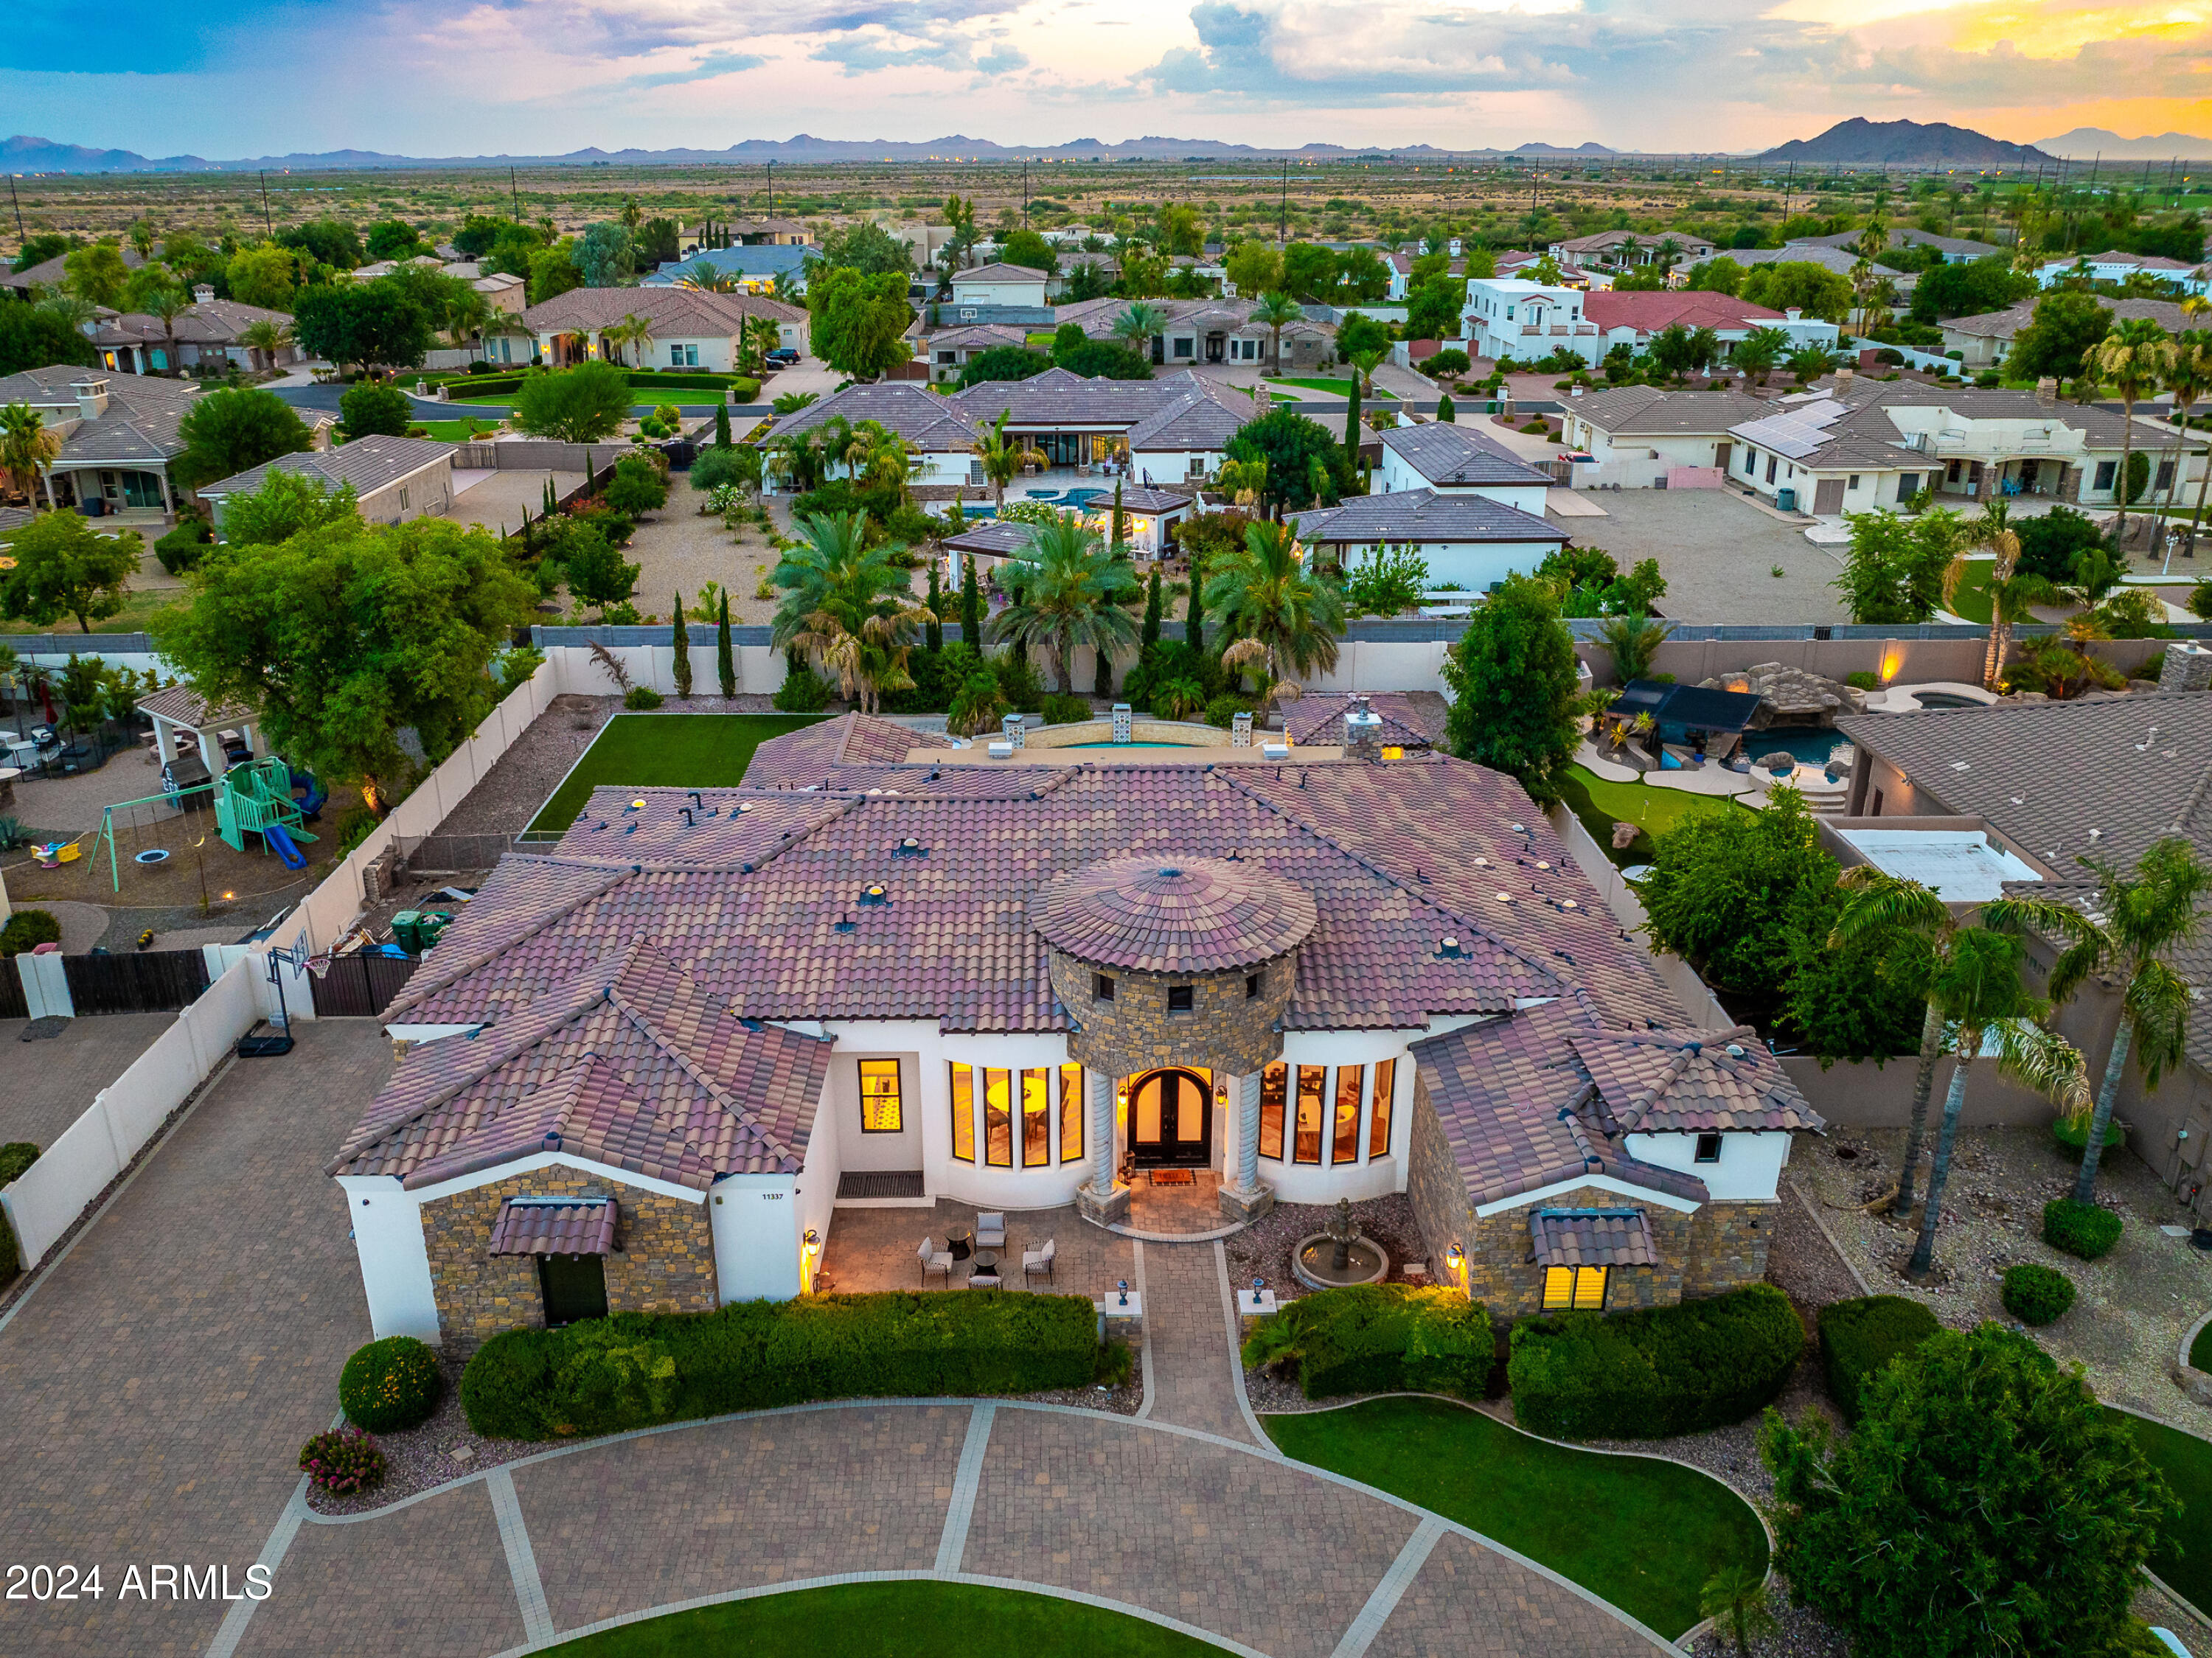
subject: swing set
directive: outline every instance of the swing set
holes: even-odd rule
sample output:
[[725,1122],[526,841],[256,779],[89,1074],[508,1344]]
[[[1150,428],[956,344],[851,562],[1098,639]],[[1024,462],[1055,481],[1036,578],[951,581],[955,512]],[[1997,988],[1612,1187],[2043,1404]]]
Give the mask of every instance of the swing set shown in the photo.
[[[112,890],[120,894],[118,813],[124,813],[123,832],[132,840],[134,861],[143,846],[153,813],[143,817],[136,808],[166,808],[169,813],[183,814],[193,796],[212,796],[220,837],[234,850],[245,852],[246,835],[260,835],[264,853],[277,850],[268,831],[274,828],[278,841],[313,841],[318,838],[301,825],[325,797],[310,774],[301,773],[298,782],[283,760],[273,756],[232,768],[220,779],[105,807],[101,826],[93,837],[94,857],[104,845],[110,864]],[[295,797],[295,787],[306,790],[306,800]]]

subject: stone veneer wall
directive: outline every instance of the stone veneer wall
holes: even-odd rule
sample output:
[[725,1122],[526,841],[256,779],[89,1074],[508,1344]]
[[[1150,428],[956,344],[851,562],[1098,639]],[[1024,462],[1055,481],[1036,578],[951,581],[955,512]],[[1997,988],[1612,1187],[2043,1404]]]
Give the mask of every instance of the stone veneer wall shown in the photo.
[[1764,1278],[1767,1255],[1779,1206],[1778,1200],[1733,1200],[1710,1201],[1693,1216],[1688,1260],[1683,1274],[1682,1298],[1695,1299],[1717,1295]]
[[1425,1074],[1416,1065],[1407,1166],[1407,1194],[1428,1252],[1432,1282],[1448,1282],[1447,1254],[1455,1241],[1466,1249],[1472,1235],[1471,1206],[1465,1182],[1455,1162],[1429,1093]]
[[490,1231],[501,1205],[510,1197],[607,1196],[617,1203],[615,1252],[605,1259],[609,1311],[711,1311],[719,1304],[711,1224],[704,1206],[565,1168],[551,1167],[449,1195],[422,1205],[422,1223],[442,1339],[448,1351],[466,1355],[494,1334],[510,1328],[543,1325],[544,1311],[534,1258],[488,1255]]
[[[1170,1066],[1201,1066],[1233,1077],[1257,1072],[1283,1053],[1280,1020],[1295,987],[1295,951],[1257,967],[1211,974],[1164,975],[1095,967],[1054,948],[1048,954],[1053,987],[1079,1028],[1069,1035],[1069,1056],[1094,1072],[1120,1078]],[[1170,986],[1192,986],[1194,1011],[1170,1014],[1166,1005]],[[1114,1001],[1098,1001],[1093,995],[1093,974],[1105,971],[1116,981]],[[1245,980],[1252,971],[1262,975],[1260,995],[1248,998]]]

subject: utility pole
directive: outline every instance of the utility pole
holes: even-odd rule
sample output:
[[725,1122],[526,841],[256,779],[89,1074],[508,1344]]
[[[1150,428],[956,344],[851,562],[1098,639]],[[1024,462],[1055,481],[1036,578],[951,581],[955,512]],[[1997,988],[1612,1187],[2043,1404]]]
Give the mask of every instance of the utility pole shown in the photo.
[[767,164],[767,183],[769,199],[768,218],[774,218],[775,203],[773,179],[773,169],[775,162],[771,159]]
[[521,222],[519,196],[519,184],[515,167],[511,165],[510,171],[510,181],[514,217],[518,225]]
[[264,212],[264,234],[273,234],[273,225],[270,216],[266,189],[266,179],[265,169],[259,173],[260,190]]
[[1285,157],[1283,166],[1282,189],[1281,203],[1279,213],[1279,248],[1286,248],[1287,191],[1287,179],[1289,168],[1289,159]]
[[1024,157],[1022,179],[1023,199],[1022,223],[1025,229],[1029,226],[1029,157]]
[[1790,216],[1790,210],[1794,186],[1795,158],[1791,158],[1785,179],[1785,193],[1783,212],[1785,225]]

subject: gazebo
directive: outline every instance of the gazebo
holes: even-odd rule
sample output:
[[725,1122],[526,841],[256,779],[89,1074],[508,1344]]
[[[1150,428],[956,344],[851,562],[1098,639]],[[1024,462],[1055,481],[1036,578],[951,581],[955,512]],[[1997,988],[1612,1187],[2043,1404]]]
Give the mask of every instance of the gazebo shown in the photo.
[[[219,776],[226,766],[215,764],[208,756],[223,753],[228,764],[261,757],[264,751],[256,713],[235,704],[210,705],[188,687],[178,684],[142,699],[137,707],[152,720],[156,755],[163,768],[171,765],[181,752],[192,751],[207,765],[210,776]],[[225,732],[234,732],[246,751],[241,756],[226,748],[222,739]]]

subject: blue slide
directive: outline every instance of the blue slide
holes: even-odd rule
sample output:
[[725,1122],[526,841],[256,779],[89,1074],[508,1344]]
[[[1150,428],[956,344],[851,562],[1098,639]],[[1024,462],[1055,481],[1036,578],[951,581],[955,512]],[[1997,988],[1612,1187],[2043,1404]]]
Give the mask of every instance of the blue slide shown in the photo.
[[318,822],[320,810],[328,799],[327,792],[311,772],[294,774],[294,799],[305,821]]
[[271,823],[263,830],[265,841],[288,869],[297,871],[306,868],[307,861],[283,826]]

